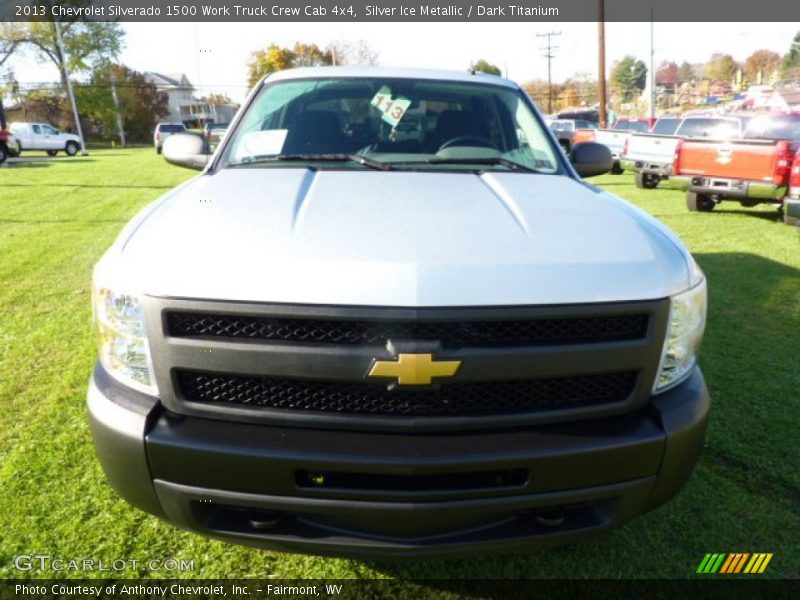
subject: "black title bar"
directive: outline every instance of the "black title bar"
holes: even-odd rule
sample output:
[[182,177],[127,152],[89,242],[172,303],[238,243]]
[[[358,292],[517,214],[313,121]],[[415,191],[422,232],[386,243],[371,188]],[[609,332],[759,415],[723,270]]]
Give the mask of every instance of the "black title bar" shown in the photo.
[[[497,1],[377,0],[200,0],[1,0],[0,5],[0,21],[43,21],[47,20],[80,21],[166,22],[171,21],[208,22],[524,22],[534,23],[598,21],[600,0],[501,0]],[[788,0],[621,0],[604,0],[604,20],[618,22],[671,21],[704,22],[800,21],[800,2]]]

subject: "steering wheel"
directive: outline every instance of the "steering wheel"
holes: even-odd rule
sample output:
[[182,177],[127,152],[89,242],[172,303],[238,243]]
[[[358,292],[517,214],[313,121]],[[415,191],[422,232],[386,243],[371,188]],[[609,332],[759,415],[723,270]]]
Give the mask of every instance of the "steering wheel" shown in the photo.
[[498,145],[490,139],[482,136],[474,135],[462,135],[447,140],[441,144],[436,153],[453,146],[475,146],[491,148],[499,151],[500,149]]

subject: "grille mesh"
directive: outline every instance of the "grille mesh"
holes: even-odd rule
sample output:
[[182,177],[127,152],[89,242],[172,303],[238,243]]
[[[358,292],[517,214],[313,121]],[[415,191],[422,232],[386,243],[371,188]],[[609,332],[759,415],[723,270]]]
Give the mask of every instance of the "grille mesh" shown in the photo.
[[278,410],[341,414],[407,417],[467,416],[535,412],[609,403],[626,399],[633,390],[636,380],[636,371],[507,382],[486,382],[443,385],[437,390],[387,390],[385,386],[368,383],[344,383],[237,376],[182,370],[175,373],[180,393],[188,401]]
[[302,342],[359,345],[385,345],[387,340],[410,339],[417,341],[438,340],[443,347],[562,344],[640,339],[645,336],[649,317],[643,314],[633,314],[592,317],[525,320],[467,321],[386,321],[272,318],[173,311],[167,314],[167,332],[174,337],[238,338],[282,342]]

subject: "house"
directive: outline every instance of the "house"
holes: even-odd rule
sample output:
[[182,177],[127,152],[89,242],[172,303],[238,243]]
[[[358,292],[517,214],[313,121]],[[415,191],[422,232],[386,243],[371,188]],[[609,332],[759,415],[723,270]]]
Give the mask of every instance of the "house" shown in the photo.
[[164,119],[173,122],[180,122],[189,127],[194,127],[198,128],[209,122],[225,123],[230,122],[240,106],[234,103],[210,103],[207,97],[196,97],[194,87],[185,74],[163,74],[155,72],[145,72],[146,79],[154,84],[158,90],[167,94],[168,100],[169,115]]
[[800,110],[800,87],[788,86],[776,87],[774,94],[770,97],[768,105],[772,110],[787,111]]
[[745,108],[780,111],[785,111],[800,110],[800,87],[792,86],[782,86],[756,85],[749,88],[746,93],[747,97],[745,104]]

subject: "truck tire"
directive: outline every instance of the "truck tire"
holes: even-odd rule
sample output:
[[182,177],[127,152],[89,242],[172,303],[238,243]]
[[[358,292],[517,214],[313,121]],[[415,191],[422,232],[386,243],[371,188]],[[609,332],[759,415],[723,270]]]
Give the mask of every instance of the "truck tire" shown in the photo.
[[686,202],[688,210],[694,212],[694,211],[703,212],[710,212],[716,207],[716,202],[708,195],[702,194],[698,194],[694,192],[687,192],[686,198]]
[[66,142],[65,151],[68,156],[74,156],[78,153],[79,147],[77,143],[73,141]]
[[7,159],[9,155],[9,153],[5,145],[5,144],[0,143],[0,164],[3,164]]
[[58,151],[56,150],[47,150],[46,152],[48,156],[54,157],[57,155]]
[[635,172],[635,184],[637,188],[644,189],[652,189],[656,188],[659,182],[658,177],[652,175],[639,172]]

